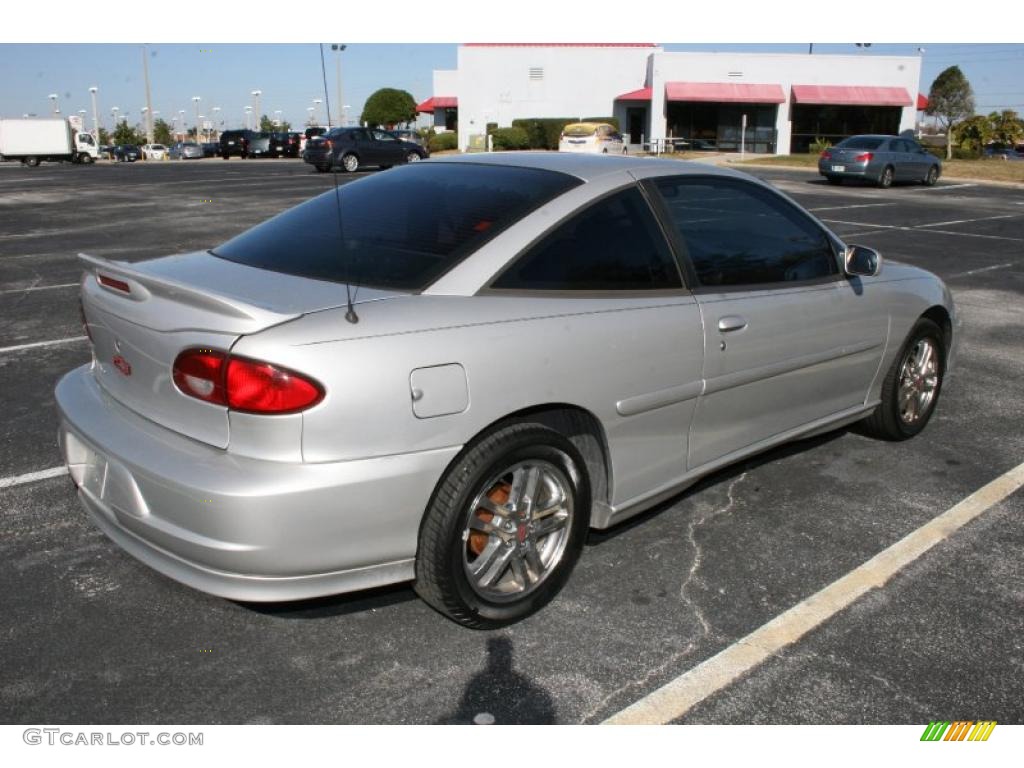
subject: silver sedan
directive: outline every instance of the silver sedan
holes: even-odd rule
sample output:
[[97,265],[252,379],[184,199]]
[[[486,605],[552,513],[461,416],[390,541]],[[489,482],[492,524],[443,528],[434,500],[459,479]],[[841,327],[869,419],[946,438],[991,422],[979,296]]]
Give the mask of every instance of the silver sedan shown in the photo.
[[840,184],[846,179],[857,179],[873,183],[886,189],[896,182],[913,182],[933,186],[943,172],[940,159],[926,150],[912,138],[877,135],[862,135],[847,138],[834,147],[824,150],[819,157],[819,173],[831,183]]
[[611,527],[682,491],[706,474],[778,444],[862,420],[877,436],[898,441],[920,433],[933,413],[958,340],[958,317],[949,292],[935,275],[845,243],[783,194],[745,174],[673,161],[548,153],[496,154],[416,163],[343,185],[211,249],[130,264],[83,255],[82,306],[94,360],[64,377],[56,388],[62,449],[82,505],[110,539],[153,568],[192,587],[236,600],[292,600],[410,580],[429,605],[473,628],[501,626],[534,612],[556,595],[580,556],[588,528]]

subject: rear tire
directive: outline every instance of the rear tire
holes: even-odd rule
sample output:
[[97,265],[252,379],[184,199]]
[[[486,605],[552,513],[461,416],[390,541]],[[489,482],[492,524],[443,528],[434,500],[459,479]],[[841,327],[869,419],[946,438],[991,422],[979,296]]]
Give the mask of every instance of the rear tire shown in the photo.
[[894,178],[894,167],[886,165],[883,169],[878,179],[877,186],[883,189],[887,189],[892,186]]
[[925,317],[917,321],[883,381],[881,392],[881,402],[872,414],[863,421],[864,430],[877,437],[892,441],[901,441],[914,436],[923,430],[934,412],[940,394],[945,372],[946,348],[942,332],[937,324]]
[[427,603],[456,622],[478,629],[497,628],[522,619],[546,605],[564,585],[579,557],[588,529],[591,495],[584,460],[574,445],[558,432],[537,423],[519,423],[496,428],[470,445],[453,463],[437,487],[427,509],[420,532],[414,588]]
[[35,167],[39,166],[40,162],[39,158],[34,156],[30,156],[23,159],[24,164],[30,167]]

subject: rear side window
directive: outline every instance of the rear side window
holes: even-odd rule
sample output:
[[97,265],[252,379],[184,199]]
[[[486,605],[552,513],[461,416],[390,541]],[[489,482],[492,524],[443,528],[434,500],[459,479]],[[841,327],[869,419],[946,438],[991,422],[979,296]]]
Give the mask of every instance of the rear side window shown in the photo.
[[635,187],[601,200],[558,227],[514,262],[491,286],[498,289],[569,291],[629,291],[680,288],[681,280],[677,267],[654,217],[640,192]]
[[830,243],[823,229],[792,205],[769,190],[748,182],[726,179],[667,179],[658,181],[657,185],[672,220],[684,243],[699,284],[706,287],[756,286],[824,279],[838,274],[838,265]]
[[544,170],[465,163],[417,163],[374,175],[327,192],[273,218],[211,250],[212,255],[255,267],[316,279],[414,291],[423,289],[503,229],[554,197],[583,182],[576,177]]
[[873,150],[878,149],[886,139],[881,138],[863,137],[852,137],[841,142],[836,146],[848,149]]

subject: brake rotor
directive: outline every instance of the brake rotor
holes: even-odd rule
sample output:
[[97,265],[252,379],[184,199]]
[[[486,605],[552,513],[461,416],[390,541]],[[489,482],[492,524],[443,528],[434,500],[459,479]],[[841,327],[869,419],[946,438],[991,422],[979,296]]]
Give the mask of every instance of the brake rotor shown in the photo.
[[[498,506],[503,506],[510,498],[511,484],[500,480],[486,495],[491,502]],[[490,537],[488,533],[474,529],[470,531],[468,542],[469,551],[478,556],[482,553],[488,542]],[[492,522],[494,514],[481,507],[474,512],[477,518],[484,522]]]

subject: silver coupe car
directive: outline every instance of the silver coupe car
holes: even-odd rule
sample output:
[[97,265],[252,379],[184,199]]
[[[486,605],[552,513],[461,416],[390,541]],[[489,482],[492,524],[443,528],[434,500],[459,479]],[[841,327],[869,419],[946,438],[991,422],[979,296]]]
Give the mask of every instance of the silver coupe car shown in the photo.
[[820,174],[833,184],[840,184],[846,179],[856,179],[870,182],[882,188],[888,188],[897,182],[913,182],[933,186],[941,175],[942,168],[940,159],[926,150],[914,138],[879,135],[861,135],[846,138],[835,146],[820,153],[818,165]]
[[932,414],[956,347],[959,321],[949,291],[935,275],[845,243],[790,199],[749,175],[676,161],[548,153],[496,154],[432,159],[334,188],[212,249],[129,264],[83,255],[82,308],[94,358],[57,384],[61,445],[82,505],[111,540],[154,569],[200,590],[242,601],[294,600],[411,580],[427,603],[465,626],[494,627],[521,619],[551,600],[568,578],[590,528],[606,529],[667,499],[710,472],[776,445],[861,420],[882,438],[900,440],[921,432]]

